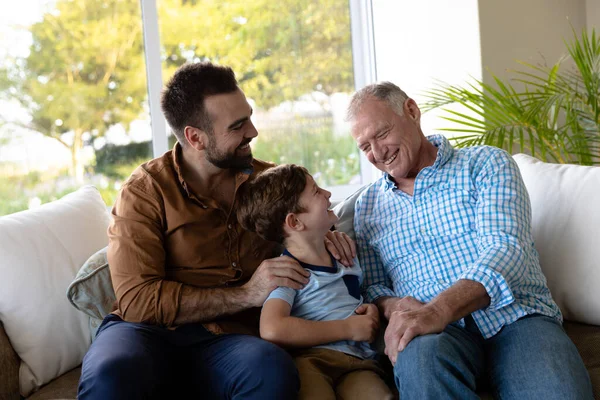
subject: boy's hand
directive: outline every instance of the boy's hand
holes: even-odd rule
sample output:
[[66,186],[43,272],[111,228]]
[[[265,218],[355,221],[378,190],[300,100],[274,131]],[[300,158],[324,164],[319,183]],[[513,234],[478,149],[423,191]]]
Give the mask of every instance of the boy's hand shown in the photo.
[[363,304],[357,308],[355,312],[356,315],[350,316],[347,320],[349,324],[350,340],[359,341],[373,342],[376,338],[377,333],[379,329],[379,312],[377,307],[373,304]]
[[354,241],[345,233],[337,231],[328,231],[325,237],[325,244],[327,249],[333,256],[337,260],[341,262],[345,266],[350,268],[353,264],[353,260],[356,256],[356,247]]
[[286,256],[280,256],[280,257],[264,260],[259,266],[251,278],[242,288],[246,291],[250,305],[256,307],[261,307],[268,296],[273,290],[280,286],[287,287],[298,290],[303,288],[309,281],[310,274],[307,270],[300,266],[296,260]]

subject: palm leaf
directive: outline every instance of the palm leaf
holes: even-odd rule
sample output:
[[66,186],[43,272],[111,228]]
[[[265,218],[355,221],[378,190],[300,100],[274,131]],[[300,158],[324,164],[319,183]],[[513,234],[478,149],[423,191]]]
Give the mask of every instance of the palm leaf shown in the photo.
[[[600,39],[593,30],[591,34],[584,32],[579,37],[574,33],[574,41],[565,44],[568,55],[549,67],[520,62],[524,69],[513,71],[515,77],[507,82],[493,75],[491,85],[475,78],[463,86],[451,85],[437,81],[433,88],[423,93],[427,101],[421,106],[424,112],[440,108],[444,113],[442,118],[450,124],[441,131],[460,133],[451,139],[460,147],[487,144],[503,148],[510,152],[516,151],[527,152],[546,161],[563,163],[569,162],[587,165],[600,164]],[[566,68],[564,62],[569,59],[573,61],[575,68]],[[461,110],[448,108],[457,103]],[[519,83],[518,90],[510,81]]]

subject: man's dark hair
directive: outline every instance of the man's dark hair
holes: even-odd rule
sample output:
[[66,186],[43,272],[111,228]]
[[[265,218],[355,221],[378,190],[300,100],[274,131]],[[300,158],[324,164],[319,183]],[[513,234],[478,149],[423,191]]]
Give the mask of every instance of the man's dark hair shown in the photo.
[[161,96],[161,108],[179,143],[185,146],[186,142],[183,129],[187,126],[194,126],[210,134],[213,132],[212,122],[206,110],[204,101],[207,96],[234,92],[239,88],[233,70],[228,67],[215,65],[209,62],[183,64],[171,78],[164,89]]
[[239,222],[244,229],[255,232],[263,239],[279,243],[283,243],[285,236],[283,228],[286,216],[290,213],[299,213],[306,210],[299,204],[300,196],[306,186],[308,171],[303,167],[292,164],[287,164],[271,168],[259,174],[254,178],[241,186],[238,194],[237,217]]

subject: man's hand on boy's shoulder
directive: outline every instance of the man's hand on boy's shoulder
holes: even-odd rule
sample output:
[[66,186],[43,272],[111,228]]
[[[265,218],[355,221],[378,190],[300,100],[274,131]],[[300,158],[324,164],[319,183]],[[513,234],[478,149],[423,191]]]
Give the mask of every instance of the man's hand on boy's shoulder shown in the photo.
[[328,231],[325,237],[325,244],[327,249],[333,256],[337,260],[345,266],[350,268],[354,264],[353,260],[356,256],[356,247],[354,242],[346,233],[338,231]]
[[273,290],[280,286],[287,287],[298,290],[302,289],[309,281],[310,273],[306,270],[295,260],[287,256],[278,257],[264,260],[259,266],[250,279],[242,288],[246,291],[248,301],[252,307],[261,307],[268,296]]

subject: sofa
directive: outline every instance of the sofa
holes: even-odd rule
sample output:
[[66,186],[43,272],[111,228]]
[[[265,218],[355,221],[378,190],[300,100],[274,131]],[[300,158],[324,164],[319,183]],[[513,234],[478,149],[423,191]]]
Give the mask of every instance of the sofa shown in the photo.
[[[40,207],[0,218],[0,356],[0,399],[75,399],[81,361],[91,342],[99,322],[112,306],[114,299],[108,267],[103,250],[107,244],[106,229],[110,221],[110,215],[97,190],[89,186]],[[547,278],[549,287],[565,318],[564,328],[579,350],[591,377],[595,398],[600,399],[600,261],[600,167],[549,164],[519,153],[515,157],[531,198],[534,237],[542,268]],[[336,206],[335,210],[341,218],[336,227],[352,236],[353,206],[358,192]]]

